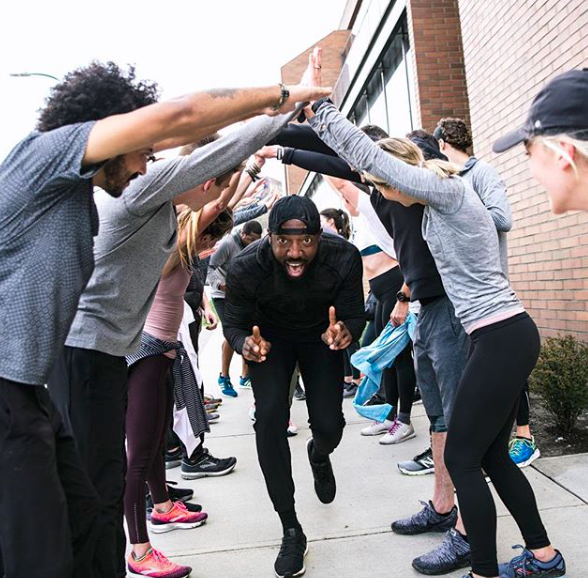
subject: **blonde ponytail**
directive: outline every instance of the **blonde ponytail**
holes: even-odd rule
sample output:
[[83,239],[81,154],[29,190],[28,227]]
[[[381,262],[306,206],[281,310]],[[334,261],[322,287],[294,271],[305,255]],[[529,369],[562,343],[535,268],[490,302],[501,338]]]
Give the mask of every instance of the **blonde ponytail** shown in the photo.
[[[424,168],[431,171],[439,177],[444,179],[459,174],[459,170],[456,166],[449,162],[437,159],[425,160],[421,150],[418,146],[408,139],[402,138],[385,138],[376,143],[381,149],[402,161],[410,165]],[[390,186],[384,180],[368,173],[364,174],[368,180],[377,185],[384,186]]]
[[163,271],[162,276],[168,275],[180,265],[187,271],[191,268],[194,256],[196,253],[196,245],[199,232],[199,226],[201,211],[195,212],[188,208],[180,212],[177,218],[177,239],[176,246],[165,265]]

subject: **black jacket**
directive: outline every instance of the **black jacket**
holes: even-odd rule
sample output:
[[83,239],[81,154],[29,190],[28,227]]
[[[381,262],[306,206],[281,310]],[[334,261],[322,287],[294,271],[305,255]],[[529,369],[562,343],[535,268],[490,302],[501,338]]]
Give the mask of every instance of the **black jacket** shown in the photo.
[[251,334],[253,325],[259,325],[262,337],[270,341],[274,338],[295,342],[320,342],[322,334],[328,326],[328,310],[331,305],[335,306],[338,320],[343,321],[356,341],[360,337],[365,324],[365,316],[362,279],[362,264],[359,252],[352,244],[335,235],[322,234],[317,254],[301,279],[290,279],[274,257],[268,237],[250,245],[232,261],[227,276],[224,333],[231,346],[237,352],[241,354],[245,338]]

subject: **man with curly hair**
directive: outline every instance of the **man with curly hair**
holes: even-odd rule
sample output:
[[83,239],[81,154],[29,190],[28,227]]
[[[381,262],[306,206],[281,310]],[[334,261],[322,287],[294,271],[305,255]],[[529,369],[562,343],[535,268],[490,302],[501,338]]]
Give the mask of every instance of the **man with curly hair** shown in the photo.
[[70,73],[53,90],[40,116],[37,129],[17,144],[0,166],[0,387],[0,514],[3,520],[0,530],[0,541],[6,578],[114,577],[108,568],[95,575],[91,565],[98,504],[96,493],[79,462],[75,442],[63,426],[60,416],[44,387],[56,358],[60,355],[81,294],[94,269],[93,238],[97,234],[98,219],[92,193],[95,185],[117,198],[133,178],[143,174],[154,151],[189,143],[232,123],[265,112],[291,112],[297,101],[311,100],[328,92],[320,88],[272,86],[263,88],[210,90],[158,104],[156,84],[137,81],[132,67],[126,73],[113,64],[93,63]]

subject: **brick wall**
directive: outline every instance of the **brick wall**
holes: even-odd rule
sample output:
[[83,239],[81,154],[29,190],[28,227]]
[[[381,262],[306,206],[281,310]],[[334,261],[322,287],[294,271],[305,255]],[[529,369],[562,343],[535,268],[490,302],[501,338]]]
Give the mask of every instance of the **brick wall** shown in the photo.
[[[336,30],[315,44],[322,47],[322,81],[324,86],[335,86],[340,74],[343,63],[351,43],[351,32],[347,30]],[[308,64],[308,58],[315,45],[314,45],[283,66],[281,70],[282,82],[286,84],[298,84]],[[291,195],[298,191],[308,172],[304,170],[289,164],[286,168],[286,192]]]
[[507,185],[515,220],[513,230],[509,235],[510,274],[513,286],[540,327],[543,336],[571,333],[588,342],[588,213],[556,216],[550,214],[545,192],[531,177],[523,148],[519,147],[501,155],[491,153],[492,142],[509,129],[523,122],[532,98],[549,78],[563,71],[576,67],[588,66],[588,2],[584,0],[549,1],[543,0],[459,0],[472,128],[476,155],[490,162],[499,170]]
[[468,95],[467,90],[458,7],[458,0],[410,0],[407,4],[407,18],[413,57],[413,65],[415,78],[417,117],[420,121],[420,126],[426,130],[432,131],[441,117],[448,116],[457,116],[469,121]]

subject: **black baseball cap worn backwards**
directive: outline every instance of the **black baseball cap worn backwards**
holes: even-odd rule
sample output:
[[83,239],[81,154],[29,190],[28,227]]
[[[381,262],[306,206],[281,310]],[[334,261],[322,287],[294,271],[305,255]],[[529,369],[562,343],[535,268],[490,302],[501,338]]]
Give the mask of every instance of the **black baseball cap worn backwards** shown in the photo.
[[[295,195],[289,195],[278,200],[270,211],[269,218],[269,232],[277,234],[293,235],[300,234],[315,234],[320,233],[321,229],[320,216],[317,208],[313,201],[308,197]],[[284,229],[282,226],[285,222],[294,219],[301,221],[305,224],[305,228],[298,228],[294,229],[290,228]]]
[[493,148],[494,153],[503,152],[536,136],[544,136],[555,135],[564,133],[582,140],[588,140],[588,67],[581,70],[572,70],[559,75],[546,84],[533,101],[526,121],[523,126],[507,134],[495,141]]

